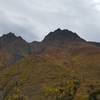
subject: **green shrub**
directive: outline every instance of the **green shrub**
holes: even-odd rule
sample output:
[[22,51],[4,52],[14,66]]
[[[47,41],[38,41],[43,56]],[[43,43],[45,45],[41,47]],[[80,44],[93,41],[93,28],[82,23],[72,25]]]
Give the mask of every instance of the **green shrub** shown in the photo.
[[49,99],[50,98],[54,100],[72,100],[73,99],[76,92],[79,86],[79,81],[73,80],[69,80],[71,81],[68,81],[64,84],[60,85],[62,86],[56,86],[46,87],[45,90],[45,97]]

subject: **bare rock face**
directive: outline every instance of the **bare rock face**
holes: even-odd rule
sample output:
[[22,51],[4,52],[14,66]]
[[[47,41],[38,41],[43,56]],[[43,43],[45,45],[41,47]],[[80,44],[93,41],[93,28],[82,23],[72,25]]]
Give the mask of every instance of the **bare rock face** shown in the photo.
[[73,31],[65,30],[58,29],[53,32],[51,32],[44,38],[43,42],[58,42],[56,41],[61,42],[75,41],[86,41],[84,40],[77,35],[78,34],[71,32]]

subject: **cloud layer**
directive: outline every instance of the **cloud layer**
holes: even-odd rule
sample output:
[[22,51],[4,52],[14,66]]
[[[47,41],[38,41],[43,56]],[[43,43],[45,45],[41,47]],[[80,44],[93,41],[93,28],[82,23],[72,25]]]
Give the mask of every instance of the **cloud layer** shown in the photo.
[[100,0],[0,0],[0,35],[10,32],[10,31],[16,33],[16,35],[21,35],[25,39],[28,41],[38,40],[42,40],[46,34],[50,31],[52,31],[60,27],[60,28],[64,29],[68,29],[78,33],[80,36],[88,40],[97,41],[99,41],[100,42],[100,20]]

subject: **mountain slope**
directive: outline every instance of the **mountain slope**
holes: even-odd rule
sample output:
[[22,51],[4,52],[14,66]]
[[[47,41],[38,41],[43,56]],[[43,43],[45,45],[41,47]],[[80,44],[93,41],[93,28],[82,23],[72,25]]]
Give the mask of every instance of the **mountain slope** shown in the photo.
[[[77,34],[70,31],[66,30],[57,29],[56,31],[50,33],[45,37],[43,41],[39,42],[36,42],[28,43],[28,50],[30,50],[31,55],[28,55],[15,64],[3,69],[0,73],[0,93],[4,93],[4,98],[10,98],[11,99],[15,93],[17,96],[21,94],[22,95],[30,100],[59,100],[96,100],[94,99],[88,99],[92,92],[93,93],[97,91],[100,91],[100,75],[99,77],[100,71],[100,47],[86,41],[78,36]],[[4,51],[8,52],[9,51],[12,55],[13,53],[11,52],[12,48],[12,46],[16,42],[12,42],[14,43],[11,46],[11,42],[10,44],[8,43],[11,47],[9,47],[10,49]],[[22,50],[24,48],[22,45],[22,48],[18,49],[17,52]],[[78,81],[78,87],[74,87],[76,86],[75,82],[77,83]],[[11,39],[12,41],[17,40],[16,39]],[[25,46],[26,48],[26,43],[24,40]],[[13,52],[16,54],[15,49]],[[18,48],[20,45],[18,42]],[[19,41],[18,36],[17,41]],[[20,54],[23,54],[24,56],[23,52]],[[24,54],[26,55],[27,53]]]
[[6,56],[9,56],[9,59],[7,60],[8,64],[10,64],[14,63],[18,60],[22,58],[27,55],[29,55],[30,51],[28,43],[20,37],[15,36],[15,34],[10,32],[11,33],[6,34],[1,37],[0,38],[0,52],[3,52],[8,55]]
[[96,42],[87,42],[90,43],[92,45],[94,45],[98,47],[100,47],[100,43]]
[[[46,100],[47,99],[44,95],[45,88],[52,87],[60,87],[60,84],[66,84],[67,81],[76,79],[80,81],[80,85],[77,96],[78,100],[82,100],[78,98],[84,98],[84,97],[89,95],[88,91],[92,88],[89,86],[93,86],[94,90],[91,90],[92,93],[95,89],[96,90],[100,89],[100,80],[99,82],[100,77],[99,76],[100,72],[100,68],[99,63],[100,63],[99,58],[100,60],[100,54],[87,56],[76,55],[74,56],[68,55],[66,52],[66,57],[65,55],[64,59],[49,59],[46,57],[39,57],[33,56],[35,57],[29,57],[25,59],[19,63],[13,66],[2,71],[0,74],[1,79],[0,84],[1,89],[3,88],[7,93],[8,97],[12,93],[15,86],[15,82],[19,83],[18,84],[18,86],[24,95],[29,97],[29,100],[33,100],[33,99],[37,100],[41,99],[42,100]],[[87,96],[85,99],[81,99],[83,100],[87,100]],[[40,98],[44,98],[42,99]],[[53,100],[55,100],[54,98]]]
[[99,46],[95,45],[94,44],[87,41],[81,38],[75,33],[72,32],[68,30],[64,30],[58,29],[53,32],[51,32],[42,40],[44,41],[39,42],[35,42],[31,43],[31,49],[33,54],[44,55],[42,56],[47,55],[49,55],[47,56],[52,55],[53,57],[53,53],[55,57],[56,55],[54,54],[57,54],[61,56],[59,53],[62,53],[64,56],[64,53],[69,52],[71,54],[77,54],[79,53],[84,55],[85,53],[86,55],[89,54],[100,53],[100,49]]

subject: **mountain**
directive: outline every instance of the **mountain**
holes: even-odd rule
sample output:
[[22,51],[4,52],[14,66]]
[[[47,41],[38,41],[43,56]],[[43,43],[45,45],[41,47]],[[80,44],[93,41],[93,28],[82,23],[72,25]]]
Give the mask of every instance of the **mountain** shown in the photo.
[[58,29],[53,32],[51,32],[40,42],[35,41],[31,43],[28,43],[20,37],[15,36],[13,33],[11,33],[4,35],[0,38],[0,56],[3,57],[1,61],[5,62],[4,58],[12,60],[10,56],[12,56],[16,59],[16,54],[20,54],[21,55],[23,59],[18,58],[17,61],[5,68],[5,66],[0,72],[0,100],[31,100],[100,100],[100,75],[99,77],[100,71],[100,50],[99,43],[89,42],[83,39],[76,34],[68,30],[64,30]]
[[24,57],[25,56],[29,55],[30,52],[29,45],[26,41],[19,36],[18,38],[14,33],[10,32],[8,34],[4,34],[4,35],[0,37],[0,52],[4,52],[3,53],[8,55],[4,55],[10,59],[7,59],[7,63],[10,64],[14,63],[18,60]]
[[100,52],[100,50],[99,46],[95,45],[98,43],[94,44],[92,41],[91,43],[85,40],[80,37],[75,33],[74,33],[71,31],[64,29],[65,30],[58,29],[53,32],[51,32],[40,42],[35,42],[31,43],[31,49],[33,54],[37,54],[45,56],[45,55],[49,55],[47,56],[52,55],[52,57],[54,53],[54,56],[58,55],[58,56],[61,54],[58,54],[63,52],[64,53],[69,52],[71,54],[75,54],[79,53],[84,54],[89,54],[87,53],[91,54]]
[[65,30],[58,29],[53,32],[51,32],[44,38],[43,42],[49,42],[47,41],[51,42],[49,41],[54,42],[59,41],[60,42],[73,41],[86,41],[81,38],[75,33],[74,33],[71,31],[64,29]]

